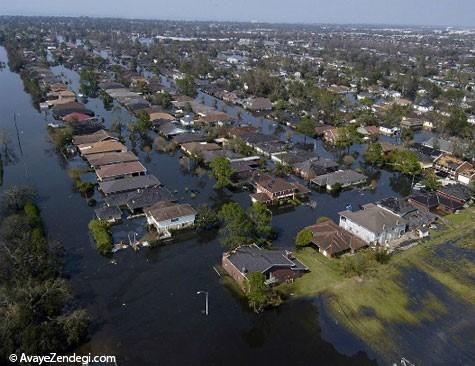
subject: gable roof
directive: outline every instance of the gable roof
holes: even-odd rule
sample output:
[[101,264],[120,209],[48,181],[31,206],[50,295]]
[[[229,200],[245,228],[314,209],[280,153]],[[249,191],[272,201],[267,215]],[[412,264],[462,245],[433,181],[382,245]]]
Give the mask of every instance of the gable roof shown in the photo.
[[138,158],[133,152],[128,151],[124,152],[110,152],[97,154],[87,155],[86,159],[92,167],[96,168],[102,166],[113,164],[137,161]]
[[88,155],[102,153],[111,152],[118,151],[116,152],[123,151],[127,151],[126,146],[119,142],[114,140],[107,140],[91,143],[81,144],[77,146],[79,150],[82,155]]
[[157,222],[161,222],[178,218],[191,215],[196,215],[196,212],[191,205],[187,204],[179,204],[168,201],[162,201],[156,203],[150,207],[145,210],[146,215],[153,217]]
[[139,176],[119,179],[110,181],[100,182],[99,184],[99,188],[105,195],[116,193],[156,186],[160,186],[160,181],[153,175],[142,175],[144,176]]
[[263,274],[274,267],[287,268],[297,271],[306,271],[309,269],[296,259],[290,258],[290,253],[284,250],[273,250],[263,249],[254,244],[249,246],[242,246],[232,251],[224,254],[229,260],[242,274],[259,272]]
[[338,213],[341,216],[361,226],[374,233],[378,234],[384,232],[388,228],[392,228],[403,224],[407,224],[406,220],[398,216],[393,213],[374,204],[371,203],[363,206],[364,209],[355,212],[346,210]]
[[104,179],[122,176],[124,175],[128,175],[136,173],[144,173],[148,170],[138,161],[131,161],[133,162],[120,163],[107,165],[103,166],[96,170],[96,174],[100,179]]
[[74,135],[73,138],[73,143],[76,145],[89,144],[98,142],[106,140],[117,140],[119,139],[109,132],[103,129],[101,129],[91,134],[81,135]]
[[344,229],[331,220],[327,220],[327,221],[307,227],[313,234],[312,243],[317,246],[322,250],[326,251],[331,256],[350,250],[354,251],[368,245],[364,241]]

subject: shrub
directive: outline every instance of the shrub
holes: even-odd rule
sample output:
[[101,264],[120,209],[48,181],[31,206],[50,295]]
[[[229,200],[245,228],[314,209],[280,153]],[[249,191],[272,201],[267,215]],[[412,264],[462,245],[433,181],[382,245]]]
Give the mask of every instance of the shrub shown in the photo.
[[96,247],[101,255],[110,255],[113,247],[112,241],[112,237],[109,231],[109,225],[105,222],[100,220],[94,219],[89,222],[88,227],[96,243]]
[[295,243],[297,247],[304,247],[310,244],[310,243],[313,238],[313,234],[309,229],[305,228],[306,229],[302,229],[297,235],[295,239]]

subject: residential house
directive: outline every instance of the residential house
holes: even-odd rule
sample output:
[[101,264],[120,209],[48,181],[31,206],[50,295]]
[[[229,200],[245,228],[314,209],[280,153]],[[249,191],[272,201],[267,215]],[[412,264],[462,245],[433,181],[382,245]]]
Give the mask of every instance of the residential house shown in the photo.
[[380,134],[388,136],[394,136],[399,134],[401,130],[400,129],[399,127],[395,127],[379,126],[379,130]]
[[144,175],[147,173],[147,169],[138,161],[131,161],[133,162],[118,163],[116,164],[104,165],[95,170],[99,181],[103,181],[128,177]]
[[153,175],[144,175],[140,176],[119,179],[101,182],[99,184],[99,190],[103,192],[106,195],[131,191],[148,188],[149,187],[156,187],[161,185],[160,181]]
[[458,201],[463,204],[472,201],[475,196],[475,192],[471,190],[468,186],[461,184],[458,183],[446,185],[438,189],[437,192],[438,196],[442,195],[454,200]]
[[347,210],[339,212],[340,218],[339,226],[349,231],[367,243],[373,245],[375,244],[386,245],[404,235],[406,231],[407,221],[395,214],[374,204],[371,203],[363,206],[363,209],[355,212]]
[[[466,171],[470,172],[473,168],[471,164],[467,162],[457,158],[451,155],[444,154],[434,161],[434,167],[437,171],[445,173],[449,175],[453,180],[458,180],[459,171],[466,172]],[[467,183],[471,182],[469,180]]]
[[106,140],[108,141],[103,141],[92,143],[81,144],[77,146],[78,149],[82,156],[86,156],[95,154],[99,154],[111,152],[127,152],[127,147],[121,143],[117,141],[113,140]]
[[420,118],[416,117],[403,117],[401,122],[400,124],[402,128],[405,128],[413,130],[417,130],[422,128],[423,126],[423,122]]
[[293,165],[294,172],[301,177],[306,180],[310,181],[318,176],[337,171],[338,169],[338,164],[333,160],[320,157],[315,157]]
[[362,248],[368,245],[366,242],[341,227],[331,220],[328,220],[323,222],[307,227],[312,233],[313,237],[312,238],[311,245],[316,247],[320,253],[327,257],[334,257],[348,252],[353,253]]
[[173,195],[167,188],[160,186],[153,186],[147,188],[139,189],[131,191],[113,194],[109,195],[105,197],[105,202],[108,206],[113,207],[127,208],[133,216],[142,213],[144,208],[151,206],[157,202],[164,201],[174,201]]
[[79,146],[77,145],[90,144],[105,141],[111,141],[113,140],[118,141],[118,138],[109,132],[103,129],[101,129],[91,134],[83,135],[74,135],[72,140],[74,145]]
[[121,220],[122,216],[122,213],[120,209],[116,207],[111,207],[105,206],[95,209],[94,211],[97,218],[97,219],[108,222],[109,223],[115,223]]
[[469,185],[475,182],[475,166],[467,162],[464,163],[457,171],[457,180],[461,183],[466,184],[464,185]]
[[138,157],[132,152],[126,151],[128,152],[113,152],[97,154],[89,155],[85,157],[91,167],[95,169],[100,168],[98,167],[114,164],[131,162],[138,161]]
[[185,143],[181,145],[181,148],[187,155],[192,156],[199,156],[203,154],[203,152],[208,151],[212,151],[221,150],[222,148],[218,145],[214,143],[200,142],[188,142],[190,143]]
[[293,257],[291,252],[284,250],[270,250],[261,248],[256,245],[242,246],[223,254],[222,261],[222,267],[240,286],[245,292],[247,287],[248,276],[253,273],[262,273],[265,277],[266,283],[271,284],[289,282],[309,271],[307,267],[299,261]]
[[255,174],[252,178],[251,182],[255,187],[257,193],[251,194],[251,198],[253,202],[261,202],[267,204],[273,204],[281,200],[289,198],[294,198],[296,189],[294,185],[281,178],[280,178],[265,174]]
[[171,237],[171,231],[179,230],[193,226],[195,221],[196,212],[190,204],[179,204],[168,201],[161,201],[144,210],[148,224],[154,227],[160,237]]
[[437,221],[438,216],[426,210],[422,210],[417,207],[404,198],[389,197],[376,202],[378,206],[391,212],[407,221],[407,229],[412,231],[421,230],[426,231],[431,224]]
[[264,111],[268,111],[272,110],[272,103],[268,98],[258,97],[253,97],[255,98],[250,98],[245,101],[244,104],[244,108],[248,109],[248,110],[256,112]]
[[424,210],[429,211],[433,211],[447,213],[452,213],[463,208],[463,203],[456,199],[451,198],[449,195],[439,194],[436,192],[421,191],[414,192],[408,199],[408,202],[417,207]]
[[329,191],[339,188],[345,188],[362,184],[366,183],[367,179],[365,175],[352,170],[340,170],[337,171],[318,176],[316,178],[310,179],[312,183],[321,188],[325,188]]

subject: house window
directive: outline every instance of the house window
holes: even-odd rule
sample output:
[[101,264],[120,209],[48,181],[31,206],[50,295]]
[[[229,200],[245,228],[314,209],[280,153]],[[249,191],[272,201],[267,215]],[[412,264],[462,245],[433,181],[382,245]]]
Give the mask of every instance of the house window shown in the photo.
[[179,218],[175,218],[171,219],[171,221],[172,223],[180,221],[179,220]]

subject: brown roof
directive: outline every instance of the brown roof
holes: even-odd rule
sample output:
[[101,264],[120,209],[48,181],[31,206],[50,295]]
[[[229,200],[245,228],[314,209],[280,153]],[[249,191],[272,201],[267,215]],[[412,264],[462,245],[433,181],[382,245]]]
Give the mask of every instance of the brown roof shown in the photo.
[[331,220],[329,220],[318,224],[307,227],[313,234],[312,244],[318,246],[321,251],[325,251],[328,255],[332,256],[349,250],[354,251],[367,245],[365,242],[339,226]]
[[128,152],[114,152],[95,154],[87,156],[86,157],[87,160],[92,167],[97,167],[105,165],[121,163],[129,162],[138,160],[138,157],[132,152],[126,151]]
[[198,153],[204,151],[208,151],[221,150],[220,146],[214,143],[188,142],[190,143],[185,143],[181,145],[182,149],[187,152],[192,153]]
[[292,184],[281,178],[265,174],[262,174],[255,177],[254,180],[255,184],[259,186],[272,193],[276,193],[288,190],[293,190],[296,188]]
[[144,173],[148,170],[138,161],[133,161],[131,162],[122,163],[107,165],[103,166],[96,170],[97,176],[101,179],[116,177],[126,175],[137,173]]
[[177,204],[172,202],[166,201],[161,201],[144,210],[146,214],[153,217],[157,222],[168,220],[185,216],[197,214],[191,205],[187,204]]
[[159,112],[149,112],[150,119],[151,121],[160,120],[172,121],[176,119],[171,115],[169,113]]
[[91,134],[83,135],[74,135],[73,138],[73,143],[76,145],[89,144],[98,142],[103,141],[109,139],[117,140],[118,139],[107,131],[102,129]]
[[102,153],[118,151],[127,151],[126,146],[119,142],[114,140],[107,140],[89,144],[82,144],[78,145],[78,149],[79,149],[82,155],[88,155]]
[[233,118],[229,115],[227,113],[221,112],[217,112],[215,113],[209,114],[205,116],[199,118],[199,121],[205,123],[211,123],[224,122],[231,121]]

